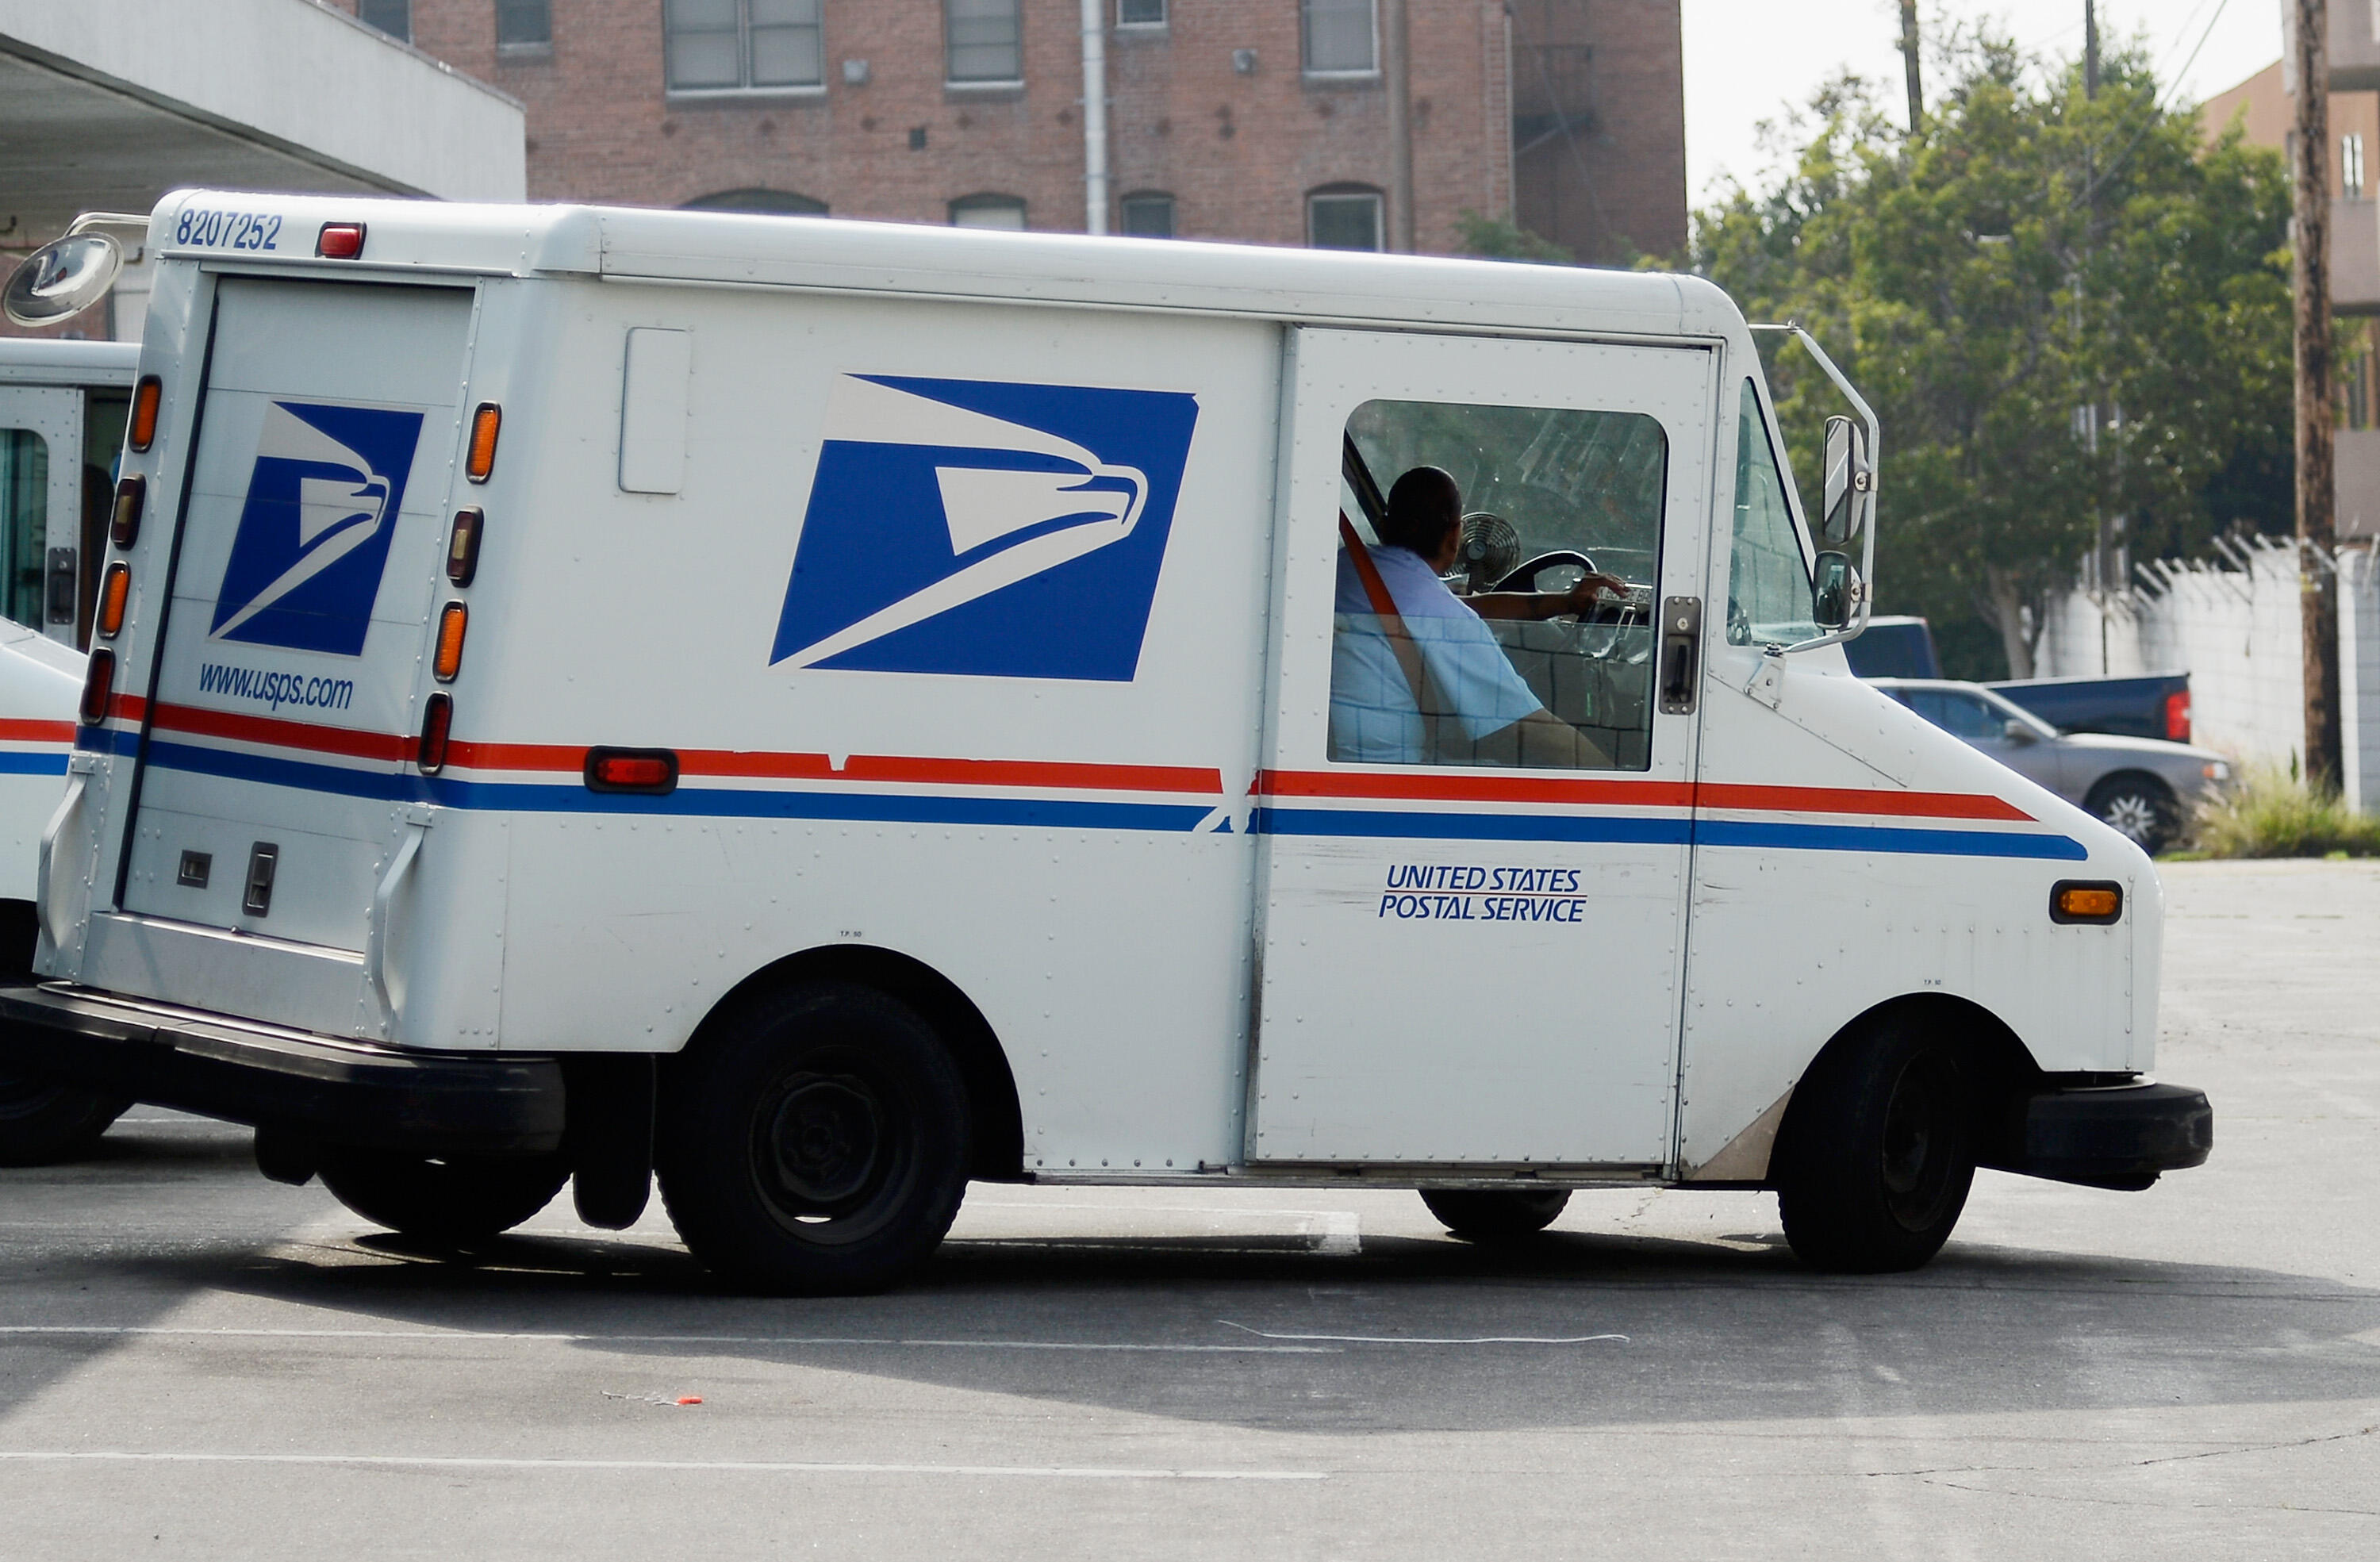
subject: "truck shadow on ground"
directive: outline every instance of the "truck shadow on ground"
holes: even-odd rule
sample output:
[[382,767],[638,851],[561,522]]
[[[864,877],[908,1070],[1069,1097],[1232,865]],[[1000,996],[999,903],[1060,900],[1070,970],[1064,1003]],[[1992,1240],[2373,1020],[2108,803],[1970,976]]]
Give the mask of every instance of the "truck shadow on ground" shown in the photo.
[[1320,1253],[1303,1239],[1185,1237],[972,1239],[950,1242],[917,1285],[883,1297],[771,1301],[725,1293],[676,1250],[628,1241],[517,1235],[461,1260],[377,1235],[309,1256],[287,1252],[211,1284],[392,1326],[562,1334],[590,1354],[668,1363],[674,1379],[734,1359],[1246,1426],[1321,1433],[1873,1414],[1928,1414],[2338,1399],[2380,1395],[2380,1349],[2353,1338],[2380,1326],[2380,1292],[2282,1273],[1956,1244],[1925,1271],[1893,1277],[1820,1277],[1758,1235],[1706,1241],[1557,1230],[1516,1248],[1488,1250],[1440,1238],[1366,1237],[1360,1253]]

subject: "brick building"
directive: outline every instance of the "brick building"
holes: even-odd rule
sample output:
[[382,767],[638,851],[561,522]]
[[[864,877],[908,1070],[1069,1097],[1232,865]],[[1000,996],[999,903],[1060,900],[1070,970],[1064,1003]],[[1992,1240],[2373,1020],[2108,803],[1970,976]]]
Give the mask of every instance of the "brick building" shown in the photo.
[[[1513,213],[1516,129],[1524,136],[1521,216],[1586,260],[1682,245],[1685,221],[1678,0],[1100,0],[1107,105],[1105,227],[1120,233],[1445,252],[1459,248],[1463,213]],[[1081,0],[333,0],[440,60],[492,83],[527,105],[530,198],[715,206],[1078,231],[1089,224]],[[1515,60],[1528,66],[1525,114],[1515,125]]]

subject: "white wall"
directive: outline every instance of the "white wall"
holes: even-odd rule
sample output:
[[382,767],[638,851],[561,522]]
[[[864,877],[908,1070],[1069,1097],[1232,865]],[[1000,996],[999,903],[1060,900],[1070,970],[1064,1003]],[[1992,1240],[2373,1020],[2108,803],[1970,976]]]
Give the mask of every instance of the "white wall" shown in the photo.
[[161,104],[323,158],[401,191],[456,200],[518,200],[525,197],[525,117],[518,103],[310,0],[0,0],[0,34]]
[[[2145,572],[2155,581],[2098,600],[2080,588],[2051,606],[2037,661],[2043,677],[2187,671],[2192,676],[2194,740],[2243,760],[2301,766],[2303,697],[2298,554],[2293,543],[2268,541],[2226,545],[2230,556],[2222,563],[2159,564]],[[2359,808],[2380,812],[2380,573],[2370,551],[2358,548],[2339,554],[2344,791]]]

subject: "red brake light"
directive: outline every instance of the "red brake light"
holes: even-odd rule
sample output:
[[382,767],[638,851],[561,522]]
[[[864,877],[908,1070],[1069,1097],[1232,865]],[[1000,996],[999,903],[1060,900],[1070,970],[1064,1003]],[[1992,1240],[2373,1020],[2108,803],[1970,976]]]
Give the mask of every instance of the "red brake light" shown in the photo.
[[79,713],[81,723],[86,726],[98,726],[107,718],[112,702],[113,684],[115,669],[115,656],[110,649],[95,649],[90,654],[86,682],[81,696]]
[[434,774],[443,769],[446,758],[452,715],[451,697],[443,693],[431,694],[427,703],[417,754],[417,768],[424,775]]
[[320,230],[316,253],[319,257],[334,259],[358,259],[364,247],[366,228],[362,224],[325,224]]
[[2191,696],[2187,688],[2168,694],[2164,702],[2164,735],[2169,742],[2189,743],[2192,737],[2192,718]]
[[585,765],[585,781],[589,790],[601,793],[628,793],[660,795],[674,792],[677,781],[678,760],[673,750],[597,748],[589,749]]

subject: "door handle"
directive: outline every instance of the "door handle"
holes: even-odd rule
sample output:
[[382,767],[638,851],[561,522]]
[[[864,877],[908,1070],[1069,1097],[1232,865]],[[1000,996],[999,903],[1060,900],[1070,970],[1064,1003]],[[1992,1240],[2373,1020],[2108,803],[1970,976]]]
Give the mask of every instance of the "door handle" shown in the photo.
[[1699,679],[1699,647],[1702,603],[1698,598],[1674,597],[1665,599],[1662,611],[1662,644],[1658,692],[1660,713],[1670,715],[1691,715],[1695,708]]

